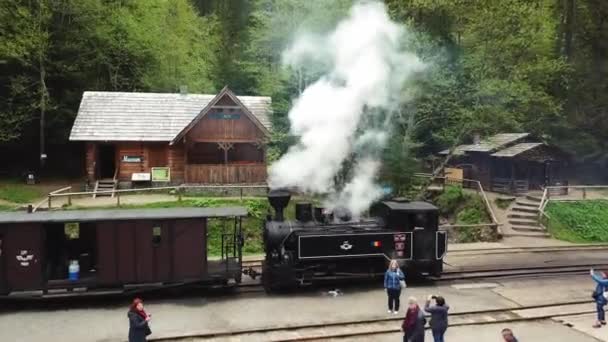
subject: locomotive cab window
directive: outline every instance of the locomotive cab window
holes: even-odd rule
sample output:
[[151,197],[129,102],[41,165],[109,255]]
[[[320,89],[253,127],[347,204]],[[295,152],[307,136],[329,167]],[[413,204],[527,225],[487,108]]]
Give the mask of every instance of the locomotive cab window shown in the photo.
[[409,220],[411,227],[411,229],[416,230],[422,230],[426,228],[428,224],[428,220],[427,215],[426,213],[414,213],[409,215]]

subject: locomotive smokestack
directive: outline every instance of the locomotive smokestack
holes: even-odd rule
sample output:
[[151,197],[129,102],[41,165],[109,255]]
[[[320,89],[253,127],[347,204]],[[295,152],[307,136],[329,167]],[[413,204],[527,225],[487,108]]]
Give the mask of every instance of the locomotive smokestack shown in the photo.
[[284,221],[283,209],[288,205],[291,196],[289,191],[285,189],[274,189],[269,191],[268,196],[267,196],[270,204],[273,208],[275,212],[275,221]]

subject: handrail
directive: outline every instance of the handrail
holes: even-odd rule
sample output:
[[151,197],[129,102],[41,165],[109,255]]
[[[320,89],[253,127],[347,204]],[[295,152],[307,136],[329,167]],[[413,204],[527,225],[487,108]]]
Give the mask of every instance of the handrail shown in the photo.
[[66,186],[68,187],[61,188],[53,191],[48,194],[47,197],[39,202],[32,208],[32,212],[36,212],[41,205],[46,202],[50,203],[49,204],[49,209],[51,205],[51,197],[52,197],[60,193],[61,192],[66,191],[71,189],[71,186]]
[[[185,188],[197,188],[206,189],[221,188],[240,189],[251,188],[266,189],[269,187],[266,185],[187,185],[189,186],[182,185],[177,186],[154,187],[150,188],[126,189],[107,190],[99,191],[96,192],[98,194],[124,193],[145,192],[149,191],[170,190],[181,190]],[[94,194],[95,192],[71,192],[67,193],[63,193],[49,194],[50,197],[79,196],[85,196]]]
[[[444,179],[444,185],[446,180],[452,181],[463,182],[471,182],[476,184],[479,192],[481,193],[481,196],[491,217],[492,224],[497,225],[502,225],[498,221],[496,217],[494,212],[481,183],[477,180],[468,179],[462,178],[463,179],[457,178],[452,178],[444,176],[436,176],[435,179]],[[426,173],[415,173],[414,176],[419,177],[428,178],[433,175]],[[457,225],[460,226],[462,225]]]
[[70,186],[68,186],[51,192],[50,191],[49,195],[56,195],[64,191],[71,190],[72,187]]

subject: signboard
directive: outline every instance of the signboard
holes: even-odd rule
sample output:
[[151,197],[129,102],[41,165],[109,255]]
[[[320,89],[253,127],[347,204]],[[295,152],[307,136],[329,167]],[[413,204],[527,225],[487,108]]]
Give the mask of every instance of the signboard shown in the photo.
[[217,112],[215,113],[211,113],[207,114],[209,115],[211,119],[226,120],[236,120],[240,119],[241,115],[240,113],[225,113]]
[[152,177],[152,181],[159,182],[169,182],[170,180],[170,168],[168,167],[152,167],[151,170]]
[[140,156],[135,156],[123,155],[122,160],[122,162],[129,163],[138,163],[142,162],[143,158]]
[[150,173],[132,173],[131,180],[134,181],[150,181],[151,177]]
[[461,183],[463,179],[463,169],[457,168],[447,168],[447,166],[444,170],[445,176],[447,178],[451,181]]

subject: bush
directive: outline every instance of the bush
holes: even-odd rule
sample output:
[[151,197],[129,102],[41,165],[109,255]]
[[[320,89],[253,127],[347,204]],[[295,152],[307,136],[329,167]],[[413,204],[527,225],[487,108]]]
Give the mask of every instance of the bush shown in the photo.
[[440,210],[442,214],[446,215],[454,213],[459,206],[463,203],[466,197],[465,193],[463,191],[462,187],[458,186],[446,186],[443,193],[438,196],[435,201]]

